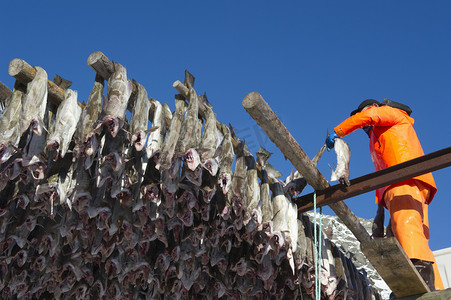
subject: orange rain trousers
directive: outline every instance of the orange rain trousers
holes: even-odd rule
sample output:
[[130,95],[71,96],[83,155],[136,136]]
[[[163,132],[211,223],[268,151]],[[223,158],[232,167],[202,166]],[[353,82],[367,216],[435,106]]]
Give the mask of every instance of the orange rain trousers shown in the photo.
[[428,206],[426,202],[430,195],[430,191],[427,186],[420,181],[411,179],[397,184],[392,185],[385,191],[384,196],[385,203],[390,213],[392,230],[395,236],[410,259],[418,259],[433,262],[434,273],[435,277],[435,288],[438,290],[445,289],[440,276],[436,262],[433,254],[429,247]]

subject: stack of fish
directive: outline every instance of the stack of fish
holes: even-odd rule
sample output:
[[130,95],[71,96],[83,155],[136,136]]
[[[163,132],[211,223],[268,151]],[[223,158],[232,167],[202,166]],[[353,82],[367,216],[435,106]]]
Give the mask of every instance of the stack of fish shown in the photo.
[[[188,99],[181,95],[175,96],[175,111],[171,114],[167,104],[148,98],[145,88],[136,83],[137,93],[131,102],[132,85],[123,66],[115,62],[115,71],[108,80],[106,99],[102,101],[104,81],[97,78],[84,110],[78,104],[76,91],[65,89],[65,98],[54,115],[47,104],[47,73],[38,66],[36,76],[28,85],[26,93],[15,89],[9,99],[0,119],[0,298],[43,299],[51,298],[60,299],[184,299],[198,297],[209,299],[247,298],[264,299],[310,299],[314,297],[314,261],[313,224],[304,216],[298,218],[297,207],[290,199],[306,185],[299,175],[284,182],[278,179],[281,175],[267,162],[271,154],[261,148],[254,158],[243,141],[236,136],[231,126],[219,123],[205,95],[198,95],[194,89],[194,77],[187,76],[184,84],[189,90]],[[364,277],[334,244],[322,236],[321,299],[381,299]],[[199,118],[200,107],[207,108],[202,113],[206,119]],[[132,101],[130,118],[126,111]]]

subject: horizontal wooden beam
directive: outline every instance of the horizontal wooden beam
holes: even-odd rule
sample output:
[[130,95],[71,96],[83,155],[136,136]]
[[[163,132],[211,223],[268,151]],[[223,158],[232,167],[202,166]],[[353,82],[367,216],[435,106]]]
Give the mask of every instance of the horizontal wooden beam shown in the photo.
[[[372,173],[353,179],[349,182],[351,183],[349,187],[342,184],[338,184],[321,191],[316,191],[316,206],[322,206],[327,205],[377,189],[386,186],[400,182],[417,176],[451,166],[451,147],[443,149],[417,158],[416,158],[394,166]],[[298,206],[298,211],[303,212],[313,209],[313,202],[314,192],[294,199],[294,201]]]
[[105,80],[108,80],[111,75],[114,71],[114,63],[109,59],[101,52],[100,51],[96,51],[91,54],[88,58],[87,63],[93,70]]
[[[16,58],[16,59],[11,60],[9,66],[8,73],[18,81],[26,86],[30,82],[33,80],[36,75],[36,69],[30,65],[25,61],[21,59]],[[53,104],[57,106],[64,100],[65,91],[52,81],[48,80],[48,100]],[[83,109],[83,105],[79,102],[79,107],[80,105]]]
[[[306,180],[307,182],[317,190],[322,190],[329,187],[329,183],[319,171],[281,121],[258,92],[250,92],[244,99],[242,104],[245,109],[263,130],[271,140],[290,161],[293,165]],[[360,242],[364,242],[370,240],[370,236],[358,219],[343,201],[338,203],[332,203],[330,207],[356,237]]]

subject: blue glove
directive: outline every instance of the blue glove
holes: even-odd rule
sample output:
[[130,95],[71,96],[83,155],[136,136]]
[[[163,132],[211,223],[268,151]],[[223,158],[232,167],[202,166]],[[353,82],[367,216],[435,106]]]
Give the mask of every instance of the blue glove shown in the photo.
[[326,145],[328,149],[329,150],[333,148],[334,148],[335,139],[339,137],[338,136],[334,131],[332,134],[328,135],[328,137],[326,139]]

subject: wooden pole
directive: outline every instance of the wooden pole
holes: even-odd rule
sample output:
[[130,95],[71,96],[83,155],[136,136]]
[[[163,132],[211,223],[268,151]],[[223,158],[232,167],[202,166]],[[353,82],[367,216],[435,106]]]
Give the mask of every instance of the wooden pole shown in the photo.
[[96,51],[91,54],[88,58],[87,62],[90,67],[105,80],[108,80],[111,75],[114,71],[114,66],[113,62],[106,57],[102,52],[98,51]]
[[0,83],[0,102],[3,103],[12,93],[12,92],[6,85],[1,82]]
[[[451,147],[443,149],[393,166],[351,180],[349,188],[342,184],[338,184],[321,191],[317,192],[316,199],[317,206],[321,206],[330,204],[386,186],[400,182],[417,176],[451,166]],[[293,199],[298,206],[299,212],[307,211],[313,208],[313,193]]]
[[[259,125],[282,152],[286,158],[288,158],[293,165],[313,188],[320,191],[330,186],[328,182],[308,157],[297,142],[258,92],[251,92],[243,99],[243,107]],[[336,214],[357,238],[361,242],[365,242],[370,240],[370,236],[358,219],[346,205],[342,202],[338,202],[333,204],[329,205]]]
[[[36,69],[23,60],[17,58],[10,61],[8,72],[9,74],[22,84],[26,85],[33,80],[36,75]],[[64,100],[65,91],[52,81],[48,80],[48,100],[53,104],[57,106]],[[84,107],[79,102],[79,106]]]

